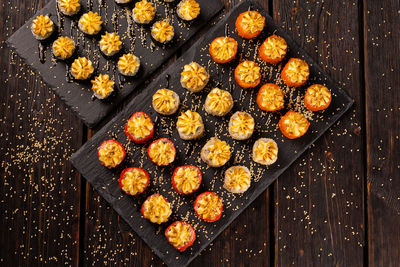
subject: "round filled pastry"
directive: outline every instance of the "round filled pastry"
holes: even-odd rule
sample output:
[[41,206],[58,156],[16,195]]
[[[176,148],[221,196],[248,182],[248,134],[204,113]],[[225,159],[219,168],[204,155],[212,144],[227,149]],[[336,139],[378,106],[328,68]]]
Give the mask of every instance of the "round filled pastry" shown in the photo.
[[124,147],[117,141],[113,139],[111,139],[104,141],[98,148],[98,157],[101,164],[108,168],[114,168],[118,166],[124,159],[126,155],[126,153]]
[[233,166],[227,169],[225,172],[224,184],[223,187],[227,190],[232,193],[243,193],[247,191],[250,186],[251,182],[251,175],[250,170],[245,166],[239,165],[237,166]]
[[149,156],[150,161],[159,166],[166,166],[173,162],[175,160],[176,154],[176,150],[174,145],[173,142],[166,138],[162,138],[152,142],[149,146],[147,150],[148,158]]
[[192,226],[189,224],[185,222],[181,221],[176,221],[168,227],[165,231],[165,236],[170,244],[176,249],[181,252],[185,251],[188,247],[192,246],[196,238],[196,235],[194,230]]
[[127,194],[133,196],[138,195],[144,192],[148,185],[150,181],[148,172],[145,170],[141,168],[135,167],[131,167],[123,170],[118,181],[121,189]]
[[235,39],[234,39],[230,37],[224,36],[222,37],[218,37],[214,39],[211,43],[209,48],[209,52],[211,56],[216,63],[226,63],[231,61],[236,57],[238,44]]
[[181,166],[176,168],[174,171],[172,178],[172,185],[176,192],[180,194],[186,195],[191,194],[198,190],[201,184],[202,179],[202,175],[200,170],[198,167],[191,165],[184,165],[186,166]]
[[259,12],[255,11],[248,11],[241,13],[238,17],[235,23],[236,28],[239,36],[240,36],[247,39],[251,39],[257,37],[261,32],[264,28],[265,24],[265,19]]
[[229,161],[231,154],[230,148],[229,144],[215,137],[213,137],[205,144],[201,151],[201,159],[210,166],[213,167],[220,167],[224,165]]
[[207,96],[206,100],[205,101],[204,107],[207,113],[208,113],[215,116],[224,116],[230,112],[233,107],[234,103],[232,95],[228,91],[219,89],[220,88],[213,88]]
[[303,114],[290,110],[282,117],[281,118],[278,125],[281,131],[284,136],[290,139],[295,139],[300,137],[304,135],[307,131],[310,125],[310,124]]
[[31,31],[33,35],[37,40],[41,41],[46,39],[50,37],[53,33],[55,29],[54,23],[53,22],[48,15],[40,15],[35,18],[32,22],[31,27]]
[[253,88],[259,85],[261,78],[260,68],[255,61],[245,60],[236,67],[234,75],[236,83],[241,87],[246,89],[247,88]]
[[332,97],[330,90],[326,87],[322,85],[318,84],[314,84],[309,87],[306,91],[305,98],[304,96],[305,104],[305,105],[309,110],[314,111],[320,111],[325,109],[329,107],[330,103],[331,103]]
[[209,80],[210,76],[209,74],[204,67],[195,62],[191,62],[190,64],[185,65],[182,72],[181,73],[181,77],[180,82],[183,88],[185,88],[194,93],[199,92],[206,86]]
[[291,58],[288,62],[283,69],[281,73],[281,77],[285,84],[289,86],[298,87],[299,87],[305,84],[309,77],[310,72],[308,64],[303,60],[298,58]]
[[155,16],[156,10],[154,6],[151,2],[145,0],[141,0],[143,1],[136,2],[134,7],[132,11],[132,16],[134,21],[139,24],[148,24],[153,20]]
[[114,90],[114,86],[115,82],[111,80],[108,74],[101,74],[93,78],[95,79],[91,81],[92,85],[92,89],[95,97],[99,99],[104,99],[111,95],[112,94]]
[[249,113],[241,111],[238,111],[233,114],[230,119],[229,124],[229,132],[232,138],[236,140],[244,140],[249,139],[252,135],[254,131],[255,125],[255,123],[254,119]]
[[153,39],[160,43],[164,44],[169,42],[173,39],[174,35],[174,29],[172,25],[170,24],[169,20],[162,20],[153,24],[151,28],[151,35]]
[[113,33],[106,32],[105,35],[102,35],[99,44],[100,49],[104,55],[111,57],[120,51],[122,47],[122,41],[120,40],[120,36],[113,32]]
[[257,95],[256,102],[258,106],[261,110],[274,112],[273,111],[281,110],[284,106],[284,94],[282,90],[278,85],[271,83],[267,83],[262,86],[259,91]]
[[157,112],[163,115],[170,115],[174,114],[177,110],[180,104],[180,99],[178,95],[174,91],[167,89],[163,88],[156,91],[152,98],[152,105],[156,112]]
[[204,124],[201,116],[199,113],[191,111],[192,110],[188,110],[184,112],[182,112],[182,113],[178,118],[176,127],[178,131],[180,138],[184,140],[191,140],[199,138],[204,134]]
[[83,14],[79,20],[78,25],[79,29],[83,32],[88,35],[95,35],[101,31],[102,27],[101,15],[100,17],[97,12],[88,11],[90,12]]
[[282,61],[286,55],[288,47],[286,42],[285,39],[279,36],[275,35],[271,35],[263,42],[259,49],[259,57],[265,61],[271,64],[276,64]]
[[145,143],[153,137],[154,131],[154,125],[152,120],[146,113],[142,112],[135,112],[130,118],[127,122],[124,130],[125,134],[129,139],[138,144]]
[[61,36],[56,40],[55,40],[52,46],[52,52],[54,56],[58,59],[65,60],[71,57],[74,53],[76,48],[75,43],[71,38],[65,36]]
[[69,16],[73,16],[77,14],[80,11],[81,7],[79,0],[57,0],[58,6],[59,9],[62,14]]
[[205,192],[199,195],[198,195],[194,203],[194,209],[198,217],[203,220],[207,222],[214,222],[220,219],[221,216],[223,211],[223,204],[221,199],[218,195],[213,192]]
[[272,139],[268,138],[260,138],[255,142],[253,146],[252,155],[253,161],[262,165],[268,166],[276,162],[278,154],[278,146],[276,142]]
[[170,204],[166,198],[160,194],[156,193],[148,197],[144,202],[141,207],[141,212],[144,218],[149,220],[150,222],[159,224],[167,222],[169,218],[172,213],[171,205]]
[[122,75],[131,77],[135,76],[138,72],[140,67],[140,59],[136,56],[130,53],[121,56],[118,61],[118,70]]
[[77,57],[79,58],[75,59],[71,66],[71,68],[70,72],[74,79],[79,80],[85,80],[91,77],[94,72],[94,68],[91,61],[84,57]]
[[182,0],[177,6],[177,16],[186,21],[190,21],[193,20],[199,16],[200,12],[200,7],[199,3],[194,0]]

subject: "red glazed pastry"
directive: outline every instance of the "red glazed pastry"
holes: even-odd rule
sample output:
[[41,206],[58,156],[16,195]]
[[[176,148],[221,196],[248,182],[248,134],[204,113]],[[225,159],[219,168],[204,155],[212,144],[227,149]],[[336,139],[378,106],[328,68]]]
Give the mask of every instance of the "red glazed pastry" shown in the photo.
[[113,139],[111,139],[103,142],[98,148],[98,157],[102,165],[103,165],[108,168],[114,168],[118,166],[123,160],[125,158],[126,154],[124,147],[117,141]]
[[148,219],[150,222],[160,224],[168,221],[169,216],[172,214],[171,206],[167,199],[163,196],[157,193],[148,197],[142,205],[141,210],[141,212],[144,218]]
[[173,142],[166,138],[162,138],[152,142],[149,146],[147,150],[147,153],[150,160],[151,161],[156,164],[160,166],[166,166],[173,162],[175,160],[176,154],[176,150],[174,145]]
[[297,112],[290,110],[292,111],[288,111],[280,120],[279,123],[279,127],[283,135],[290,139],[295,139],[300,137],[304,135],[307,131],[310,125],[310,124],[306,118],[301,113]]
[[330,103],[331,103],[332,97],[330,90],[326,87],[322,85],[318,84],[314,84],[309,87],[306,92],[305,97],[305,105],[309,110],[314,111],[318,111],[323,110],[329,107]]
[[284,94],[280,87],[278,85],[271,83],[267,83],[262,86],[259,91],[257,95],[256,102],[260,109],[266,111],[274,111],[281,110],[284,106]]
[[288,46],[284,38],[281,37],[276,35],[272,35],[267,38],[266,39],[260,47],[259,50],[259,57],[265,61],[271,64],[276,64],[282,61],[285,56],[286,55]]
[[134,196],[143,193],[147,187],[149,183],[150,179],[149,180],[149,175],[146,170],[136,167],[131,167],[123,170],[118,181],[121,188],[125,193]]
[[173,223],[165,230],[165,235],[169,243],[173,246],[179,251],[182,252],[184,251],[193,244],[196,238],[196,235],[194,230],[192,226],[189,224],[185,222],[181,221],[177,221]]
[[211,43],[209,48],[209,52],[211,56],[216,63],[225,63],[229,62],[234,59],[237,53],[237,49],[238,45],[236,41],[232,38],[225,36],[223,37],[218,37],[214,39]]
[[127,122],[125,126],[125,130],[124,131],[127,137],[136,143],[144,143],[146,142],[153,137],[154,131],[154,126],[153,122],[149,116],[146,113],[142,112],[135,112]]
[[239,36],[240,36],[247,39],[251,39],[256,37],[260,34],[263,29],[265,25],[265,19],[259,12],[255,11],[248,11],[241,13],[238,17],[235,23],[236,28]]
[[245,88],[253,88],[259,85],[261,78],[260,67],[253,61],[246,60],[241,63],[236,67],[234,75],[235,76],[235,80],[240,87]]
[[194,204],[194,209],[198,217],[208,222],[213,222],[219,220],[222,214],[223,210],[223,204],[220,197],[214,193],[212,192],[204,192],[197,197]]
[[198,167],[191,165],[184,165],[186,166],[181,166],[176,168],[173,174],[172,179],[172,183],[173,187],[177,193],[187,195],[187,194],[191,194],[198,190],[200,186],[202,179],[202,175],[200,170]]
[[304,60],[296,58],[291,58],[288,62],[283,69],[281,73],[281,77],[284,82],[286,85],[295,87],[299,87],[305,84],[309,77],[310,72],[309,71],[309,66]]

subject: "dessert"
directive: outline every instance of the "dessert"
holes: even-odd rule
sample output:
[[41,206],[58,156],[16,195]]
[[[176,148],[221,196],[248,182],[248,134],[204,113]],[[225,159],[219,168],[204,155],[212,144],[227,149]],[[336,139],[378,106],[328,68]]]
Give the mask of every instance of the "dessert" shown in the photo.
[[306,92],[304,99],[305,101],[305,105],[309,110],[314,111],[318,111],[323,110],[329,107],[330,103],[331,103],[332,97],[330,90],[326,87],[322,85],[318,84],[314,84],[309,87]]
[[41,15],[39,16],[38,16],[32,21],[31,30],[32,33],[36,39],[41,41],[46,39],[52,35],[55,29],[54,23],[53,22],[48,15]]
[[265,61],[271,64],[276,64],[282,61],[286,55],[288,47],[286,42],[285,39],[279,36],[275,35],[271,35],[263,42],[259,49],[259,57],[263,59]]
[[111,95],[111,94],[114,90],[114,84],[115,84],[113,80],[111,80],[108,74],[101,74],[97,76],[96,76],[94,80],[91,81],[92,85],[92,89],[94,93],[94,96],[98,98],[99,99],[104,99]]
[[74,54],[76,46],[75,47],[75,42],[71,39],[69,37],[61,36],[55,41],[54,42],[52,46],[52,52],[55,57],[59,59],[65,60],[69,58]]
[[166,138],[162,138],[152,142],[148,148],[147,151],[150,161],[159,166],[166,166],[173,162],[175,160],[176,154],[176,150],[174,145],[173,142]]
[[254,119],[249,113],[245,112],[238,111],[233,114],[230,119],[229,124],[229,132],[232,138],[238,140],[245,140],[251,137],[254,131],[255,126],[255,122]]
[[227,163],[229,160],[231,155],[230,146],[226,142],[219,139],[215,137],[213,137],[205,144],[201,151],[201,159],[209,165],[209,166],[214,167],[220,167]]
[[232,96],[228,91],[222,90],[218,88],[213,88],[207,96],[206,100],[205,101],[204,107],[207,113],[208,113],[215,116],[223,116],[229,113],[233,107],[234,104]]
[[64,15],[71,16],[75,15],[80,11],[81,7],[79,0],[57,0],[58,5],[59,9]]
[[132,11],[132,15],[133,19],[136,23],[143,24],[148,24],[153,20],[155,16],[156,10],[154,6],[151,2],[145,0],[141,0],[143,1],[136,2],[134,7]]
[[83,14],[79,20],[78,25],[79,29],[86,34],[91,35],[95,35],[100,32],[101,28],[102,30],[102,25],[101,16],[99,16],[97,12],[88,11],[90,12]]
[[104,36],[103,34],[99,43],[100,50],[104,53],[103,54],[110,57],[114,55],[120,51],[122,47],[122,43],[120,39],[120,36],[115,33],[112,33],[106,32]]
[[180,100],[178,95],[173,91],[168,89],[163,88],[156,91],[152,98],[152,105],[156,112],[157,112],[163,115],[169,115],[174,114],[177,110],[180,104]]
[[169,216],[172,214],[171,206],[167,199],[163,196],[157,193],[148,197],[142,205],[141,208],[141,212],[144,218],[148,219],[150,222],[160,224],[168,221]]
[[259,84],[261,80],[260,67],[253,61],[245,60],[236,67],[234,75],[235,75],[235,80],[238,85],[243,88],[253,88],[259,85]]
[[186,195],[191,194],[198,190],[200,186],[202,179],[202,175],[200,169],[195,166],[191,165],[184,165],[186,166],[181,166],[176,168],[174,171],[172,178],[172,183],[173,187],[177,193]]
[[169,243],[175,248],[179,251],[182,252],[184,251],[193,244],[196,238],[196,235],[194,230],[192,226],[189,224],[185,222],[181,221],[176,221],[168,227],[165,231],[165,235]]
[[123,170],[118,181],[121,189],[127,194],[130,195],[134,196],[143,193],[147,187],[149,183],[150,179],[149,180],[149,175],[146,170],[136,167],[131,167]]
[[163,20],[161,21],[155,22],[151,28],[151,35],[153,39],[160,43],[164,44],[172,40],[174,36],[174,29],[173,27],[168,20]]
[[154,126],[153,122],[149,116],[146,113],[142,112],[135,112],[126,123],[124,131],[126,136],[134,142],[137,143],[144,143],[151,139],[153,137],[154,131]]
[[198,92],[202,90],[207,84],[209,80],[210,77],[208,73],[204,67],[195,62],[191,62],[190,64],[185,65],[182,72],[181,73],[181,78],[180,80],[182,87],[187,89],[192,92]]
[[138,73],[140,66],[140,59],[136,56],[130,53],[121,56],[118,61],[118,70],[122,75],[127,76],[133,77],[134,76]]
[[232,61],[235,57],[237,53],[237,51],[238,43],[232,38],[225,36],[223,37],[218,37],[214,39],[211,43],[209,48],[209,52],[211,56],[216,63],[226,63]]
[[248,11],[241,13],[238,17],[235,23],[236,28],[239,36],[240,36],[247,39],[251,39],[256,37],[260,34],[263,29],[265,25],[265,19],[259,12],[255,11]]
[[202,136],[204,132],[204,126],[202,118],[199,113],[191,111],[192,110],[188,110],[184,112],[178,117],[177,124],[177,128],[180,138],[184,140],[191,140],[196,139]]
[[117,141],[113,139],[111,139],[104,141],[98,148],[98,157],[101,164],[108,168],[114,168],[118,166],[123,160],[125,157],[126,153],[124,147]]
[[280,87],[278,85],[271,83],[267,83],[262,86],[259,91],[257,95],[256,102],[260,109],[266,111],[274,111],[281,110],[284,106],[284,94]]
[[224,186],[225,189],[232,193],[243,193],[249,189],[251,182],[251,174],[248,168],[244,166],[239,165],[237,166],[233,166],[229,168],[225,171]]
[[80,57],[76,59],[75,59],[71,66],[71,75],[77,80],[85,80],[89,78],[93,73],[94,72],[94,68],[91,61],[84,57]]
[[279,123],[279,127],[281,131],[284,136],[290,139],[293,139],[298,138],[304,135],[307,131],[310,125],[310,124],[306,118],[301,113],[290,110],[280,119]]
[[200,5],[194,0],[182,0],[177,6],[177,14],[180,18],[184,20],[189,21],[193,20],[199,16],[200,12]]
[[223,211],[223,204],[221,199],[219,196],[212,192],[204,192],[197,197],[194,203],[194,209],[198,217],[205,221],[210,222],[214,222],[220,219],[221,216]]
[[261,138],[257,140],[253,146],[252,155],[253,160],[257,163],[267,166],[272,164],[276,162],[278,154],[278,148],[277,144],[273,139],[267,138]]
[[309,71],[309,67],[307,63],[303,60],[298,58],[291,58],[288,62],[283,69],[281,73],[281,77],[285,84],[289,86],[298,87],[299,87],[305,84],[309,77],[310,72]]

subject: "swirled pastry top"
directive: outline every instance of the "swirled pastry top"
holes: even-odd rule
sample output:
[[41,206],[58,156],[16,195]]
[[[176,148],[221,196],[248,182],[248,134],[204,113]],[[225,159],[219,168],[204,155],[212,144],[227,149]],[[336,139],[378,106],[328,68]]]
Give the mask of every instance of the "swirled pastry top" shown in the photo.
[[202,127],[201,118],[200,114],[196,112],[190,111],[192,110],[188,110],[184,112],[178,117],[177,125],[180,129],[180,131],[187,135],[194,134],[196,133],[199,127]]
[[254,155],[256,160],[262,162],[273,162],[276,160],[278,153],[278,148],[277,143],[269,139],[264,138],[260,138],[258,144],[254,149]]
[[143,207],[143,216],[148,219],[153,223],[161,224],[167,221],[172,212],[170,205],[162,195],[157,194],[153,194],[144,202]]
[[251,83],[255,83],[261,77],[260,72],[260,67],[253,61],[246,60],[239,64],[237,68],[237,73],[240,78],[243,82],[251,84]]
[[289,78],[292,83],[302,83],[306,81],[308,79],[309,75],[309,67],[307,63],[303,60],[297,58],[293,58],[289,60],[289,61],[285,72],[287,77]]
[[265,50],[264,51],[267,56],[272,59],[278,59],[284,57],[286,54],[287,48],[287,44],[285,40],[281,37],[276,35],[272,35],[266,39],[262,45],[263,45]]
[[237,49],[237,42],[232,38],[226,36],[224,37],[220,37],[215,39],[210,45],[210,51],[215,58],[221,61],[227,60],[235,56]]
[[126,54],[125,54],[119,58],[118,65],[119,69],[123,72],[129,74],[136,73],[137,70],[140,66],[140,62],[138,58],[134,55],[130,53]]
[[128,132],[136,138],[138,139],[145,138],[150,135],[154,128],[153,123],[150,117],[144,115],[144,114],[140,114],[136,116],[134,116],[128,120],[127,129]]
[[309,122],[308,121],[304,116],[304,115],[298,112],[288,112],[286,116],[285,114],[285,118],[282,122],[282,126],[285,127],[285,131],[289,134],[295,136],[303,135],[307,130],[309,126]]
[[78,12],[80,10],[81,6],[79,0],[59,0],[59,7],[65,11],[66,13],[70,14],[74,14]]
[[230,129],[232,132],[241,135],[246,136],[254,132],[255,123],[254,119],[249,113],[243,112],[236,112],[232,117],[231,121],[232,123]]
[[307,92],[306,97],[308,102],[313,106],[317,107],[321,106],[325,106],[329,104],[331,100],[331,93],[328,88],[322,85],[318,84],[314,84],[307,89]]
[[86,79],[93,74],[94,70],[94,68],[91,61],[84,57],[80,57],[76,59],[75,59],[71,66],[71,72],[73,76],[77,79]]
[[168,237],[168,241],[175,247],[181,247],[186,245],[191,239],[193,234],[191,229],[189,225],[181,222],[178,222],[170,227],[169,226],[169,230],[166,234]]
[[155,15],[155,8],[153,4],[152,3],[145,0],[141,0],[143,1],[136,2],[135,6],[133,10],[135,20],[141,23],[148,23],[153,20],[153,19]]
[[106,54],[111,54],[115,52],[120,50],[122,46],[122,43],[120,39],[120,36],[113,32],[113,33],[106,32],[105,35],[102,35],[100,42],[99,41],[102,50],[106,52]]
[[162,43],[168,42],[168,41],[172,40],[172,39],[174,35],[174,29],[172,25],[166,20],[162,20],[155,23],[154,24],[152,27],[151,32],[154,39]]
[[178,4],[177,11],[178,13],[181,18],[185,20],[192,20],[196,18],[200,13],[200,5],[194,0],[183,0]]
[[213,88],[215,89],[211,90],[206,99],[206,103],[211,110],[216,112],[220,114],[226,113],[231,107],[233,103],[233,99],[231,95],[228,91],[222,90],[218,88]]
[[110,79],[109,75],[107,74],[100,74],[99,76],[95,77],[95,79],[91,81],[92,85],[92,90],[98,95],[104,98],[108,96],[112,92],[114,91],[113,87],[114,85],[114,81]]
[[224,185],[225,188],[231,191],[231,190],[236,192],[245,190],[249,187],[251,180],[251,175],[249,171],[246,167],[242,166],[233,166],[226,171],[225,174],[226,179]]
[[190,193],[196,190],[199,186],[200,180],[201,182],[201,177],[199,174],[199,170],[193,166],[183,166],[178,168],[178,169],[174,174],[173,178],[175,183],[176,188],[183,193],[186,194]]
[[140,168],[133,168],[125,172],[124,177],[121,181],[122,189],[132,195],[136,195],[143,192],[146,187],[147,187],[148,181],[148,177],[144,171],[139,169]]
[[50,35],[54,30],[54,24],[52,20],[51,20],[49,16],[39,15],[41,16],[38,16],[33,20],[31,28],[33,33],[38,36],[43,38]]
[[215,139],[214,143],[209,146],[208,147],[209,153],[206,157],[215,165],[222,165],[226,163],[230,158],[231,154],[230,150],[230,146],[224,141],[217,139]]
[[154,107],[163,112],[167,113],[172,110],[176,108],[178,104],[174,96],[174,92],[171,90],[163,88],[158,90],[157,91],[153,96],[152,100]]
[[191,62],[190,64],[185,65],[182,72],[181,73],[181,81],[182,85],[195,91],[197,91],[199,87],[200,88],[202,89],[207,83],[209,79],[209,75],[205,68],[195,62]]
[[197,208],[196,210],[199,215],[204,219],[210,220],[214,220],[221,212],[221,211],[223,204],[220,198],[215,194],[209,193],[205,193],[207,194],[202,194],[200,198],[197,201]]
[[107,142],[99,148],[98,152],[99,160],[107,167],[114,167],[120,164],[124,157],[125,153],[123,147],[118,144],[115,142]]
[[79,21],[79,22],[81,26],[82,30],[91,35],[96,33],[100,31],[102,26],[101,16],[99,16],[97,12],[88,11],[90,12],[83,14]]
[[242,26],[245,31],[253,34],[259,31],[263,30],[263,29],[265,25],[265,19],[259,12],[255,11],[248,11],[243,14],[242,21]]
[[61,36],[55,41],[54,42],[52,46],[53,52],[55,56],[64,59],[66,59],[72,56],[75,50],[75,42],[71,39],[69,37]]
[[156,164],[164,166],[170,164],[175,158],[176,152],[173,146],[170,142],[165,142],[161,140],[159,140],[154,142],[150,145],[148,153],[153,162],[157,163]]
[[265,84],[260,90],[259,96],[260,98],[261,106],[265,109],[271,111],[281,109],[284,105],[284,95],[282,91],[278,86],[270,84]]

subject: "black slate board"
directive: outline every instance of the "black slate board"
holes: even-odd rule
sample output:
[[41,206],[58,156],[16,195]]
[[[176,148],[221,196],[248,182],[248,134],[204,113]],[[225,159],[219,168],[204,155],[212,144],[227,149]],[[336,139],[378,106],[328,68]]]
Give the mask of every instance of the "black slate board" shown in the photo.
[[[92,127],[98,123],[122,101],[140,84],[165,61],[183,44],[223,8],[223,4],[219,1],[198,0],[201,8],[201,14],[193,22],[184,22],[176,16],[175,8],[178,1],[174,3],[166,3],[162,0],[152,0],[157,9],[155,21],[164,18],[169,18],[175,29],[175,36],[172,42],[164,46],[151,41],[150,26],[139,26],[135,23],[128,23],[127,16],[134,6],[135,1],[124,7],[118,5],[112,0],[81,0],[82,6],[82,11],[72,19],[63,15],[57,16],[56,1],[54,0],[48,4],[7,40],[8,44],[35,70],[40,74],[45,82],[49,84],[67,105],[71,107],[87,126]],[[56,32],[46,44],[47,48],[45,54],[46,61],[43,65],[39,60],[38,43],[31,34],[30,27],[33,19],[39,14],[50,14],[53,21],[58,25],[61,35],[72,37],[79,46],[77,55],[89,57],[97,68],[97,73],[109,73],[116,83],[116,93],[107,100],[92,100],[91,83],[68,82],[66,78],[66,63],[58,62],[51,58],[51,43],[57,36]],[[97,42],[105,31],[118,32],[122,39],[125,52],[131,51],[141,59],[141,68],[135,78],[121,79],[116,68],[117,57],[107,61],[101,54]],[[93,38],[84,35],[73,22],[77,22],[81,13],[88,11],[90,5],[92,10],[101,13],[103,24],[103,30],[97,37]]]
[[[292,39],[260,8],[254,2],[244,2],[237,6],[188,51],[152,83],[121,112],[71,157],[71,162],[152,249],[168,266],[185,266],[192,260],[219,234],[320,136],[349,109],[353,102]],[[155,138],[168,137],[175,143],[178,152],[176,161],[170,166],[162,168],[156,166],[149,161],[145,152],[147,145],[137,145],[129,141],[123,133],[124,126],[128,118],[136,111],[143,111],[149,114],[156,123]],[[171,75],[170,88],[178,93],[182,101],[181,111],[189,107],[202,115],[206,131],[205,137],[197,141],[184,141],[179,138],[175,125],[177,116],[161,116],[154,112],[151,106],[151,96],[157,89],[166,87],[166,74]],[[258,89],[243,90],[235,84],[232,72],[242,57],[255,60],[262,66],[263,78],[262,84],[266,82],[277,82],[285,92],[286,110],[273,114],[260,111],[254,102]],[[184,164],[193,164],[199,167],[204,175],[201,189],[193,196],[180,196],[174,192],[170,180],[174,167]],[[131,166],[139,166],[149,170],[151,178],[150,188],[141,196],[137,198],[125,195],[119,188],[117,180],[122,169]],[[144,219],[140,213],[140,207],[146,197],[156,192],[162,193],[173,205],[173,215],[169,222],[161,226],[155,225]],[[195,216],[192,207],[195,197],[200,193],[208,190],[213,191],[222,197],[224,204],[224,213],[220,220],[214,223],[203,222]],[[255,52],[263,40],[273,32],[286,39],[289,46],[289,53],[283,64],[274,67],[261,62]],[[238,14],[250,8],[262,12],[268,22],[261,36],[252,41],[242,39],[235,33],[234,22]],[[216,135],[229,143],[233,149],[231,160],[223,168],[209,168],[199,157],[201,148],[209,138]],[[192,224],[196,228],[197,239],[194,245],[185,252],[180,253],[169,245],[163,234],[166,227],[175,220],[183,220]],[[239,42],[239,56],[232,64],[218,65],[211,60],[208,51],[208,44],[216,37],[225,35],[225,24],[229,24],[228,34]],[[297,89],[289,88],[279,79],[279,72],[288,59],[295,56],[304,58],[309,64],[311,71],[310,80],[305,86]],[[302,111],[311,121],[311,126],[306,135],[296,140],[289,140],[282,136],[277,126],[278,120],[289,108]],[[225,90],[231,88],[235,103],[233,111],[222,119],[208,115],[203,108],[205,98],[210,89],[217,85]],[[211,76],[209,84],[201,93],[193,94],[182,88],[179,81],[181,69],[193,60],[207,67]],[[222,188],[224,170],[235,164],[243,164],[249,167],[253,175],[252,186],[242,195],[233,195]],[[306,87],[315,82],[323,83],[331,89],[333,96],[331,105],[325,112],[313,113],[305,110],[302,98]],[[115,138],[127,148],[127,157],[121,166],[114,170],[109,170],[98,164],[97,149],[101,142],[110,138]],[[237,110],[244,110],[250,112],[256,120],[256,130],[253,137],[246,141],[235,141],[229,137],[227,127],[230,115]],[[278,162],[269,167],[264,167],[253,162],[249,156],[254,141],[261,137],[270,137],[277,141],[279,148]]]

